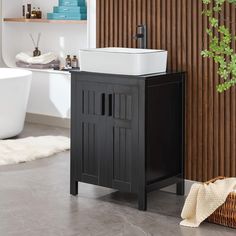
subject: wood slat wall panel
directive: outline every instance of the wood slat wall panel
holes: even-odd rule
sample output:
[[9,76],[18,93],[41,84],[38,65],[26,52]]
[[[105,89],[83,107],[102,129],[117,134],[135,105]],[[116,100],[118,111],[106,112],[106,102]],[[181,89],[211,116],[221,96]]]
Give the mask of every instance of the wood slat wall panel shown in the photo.
[[[230,113],[230,93],[228,90],[227,93],[225,95],[225,103],[229,105],[225,107],[225,143],[225,168],[224,172],[226,173],[230,173],[230,124],[231,120]],[[231,17],[230,10],[230,6],[228,2],[226,3],[225,12],[225,16],[229,17],[229,18]],[[230,25],[229,21],[226,22],[227,27],[231,26]]]
[[[230,108],[231,112],[231,129],[230,127],[231,132],[230,137],[231,155],[231,161],[230,159],[231,165],[231,175],[235,175],[233,174],[236,173],[236,158],[234,158],[236,154],[236,144],[235,146],[236,140],[236,119],[235,121],[236,113],[236,107],[235,98],[236,94],[235,93],[235,89],[231,90],[231,99],[230,97],[231,104]],[[235,8],[231,8],[231,18],[232,22],[236,22],[236,12]],[[232,34],[234,35],[236,34],[236,30],[234,26],[232,24]],[[235,44],[233,44],[233,49],[236,50]]]
[[[216,91],[216,85],[219,80],[217,73],[217,66],[211,61],[202,58],[200,54],[202,49],[206,46],[209,41],[204,31],[208,23],[207,18],[202,15],[203,3],[199,0],[97,0],[97,47],[115,46],[130,47],[137,47],[137,42],[132,37],[136,32],[136,26],[139,24],[146,24],[148,28],[148,48],[165,49],[169,51],[168,64],[168,69],[173,70],[182,70],[187,71],[186,112],[186,178],[194,180],[203,181],[219,175],[232,176],[236,176],[236,93],[234,88],[224,94],[218,94]],[[236,9],[227,3],[224,8],[224,17],[233,22],[236,22]],[[227,23],[232,29],[234,35],[236,32],[235,25]]]
[[[203,99],[203,95],[202,88],[203,90],[202,84],[203,86],[202,80],[198,80],[198,88],[197,86],[198,92],[198,98],[197,103],[202,105],[198,106],[197,119],[199,124],[197,128],[198,128],[197,133],[198,131],[198,136],[197,140],[202,140],[203,136],[203,131],[202,127],[203,121],[203,111],[202,107]],[[198,49],[197,51],[201,50],[202,47],[203,49],[203,42],[202,38],[203,26],[203,20],[201,15],[202,13],[202,5],[201,1],[198,1],[198,3],[197,7],[198,11],[197,15],[198,19],[197,32],[201,32],[197,35],[198,45]],[[203,168],[202,169],[203,163],[203,157],[202,159],[203,153],[203,147],[202,142],[197,142],[198,156],[199,157],[197,161],[198,163],[197,177],[198,176],[202,176],[202,172]],[[198,56],[198,60],[197,58],[198,63],[198,67],[197,74],[198,72],[198,77],[200,77],[202,76],[203,66],[203,61],[201,56],[197,52]]]

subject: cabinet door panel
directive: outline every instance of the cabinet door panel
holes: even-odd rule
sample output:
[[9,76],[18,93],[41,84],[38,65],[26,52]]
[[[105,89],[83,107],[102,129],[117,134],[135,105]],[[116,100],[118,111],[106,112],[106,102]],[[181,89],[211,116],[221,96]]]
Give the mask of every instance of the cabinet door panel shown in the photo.
[[107,139],[106,134],[107,129],[106,128],[106,123],[103,122],[95,123],[83,121],[82,124],[82,143],[80,163],[81,167],[81,180],[85,182],[94,184],[98,184],[105,187],[112,187],[111,181],[112,181],[110,172],[112,164],[111,163],[109,155],[108,157],[108,152],[106,142]]
[[98,176],[98,163],[96,143],[97,129],[97,125],[92,123],[87,123],[83,122],[82,125],[82,159],[83,157],[82,164],[82,171],[83,175],[85,174],[93,176]]
[[82,114],[85,115],[99,116],[104,115],[104,111],[105,101],[104,102],[105,96],[105,91],[98,85],[96,85],[91,88],[87,87],[90,85],[84,86],[86,85],[82,86],[80,92],[81,96],[81,100]]
[[114,110],[112,135],[113,143],[113,184],[112,182],[113,187],[125,191],[136,191],[137,187],[133,181],[134,177],[134,173],[135,165],[131,164],[134,160],[137,155],[138,139],[138,89],[133,86],[123,86],[117,85],[113,86],[114,100]]
[[106,162],[107,157],[106,144],[106,118],[104,110],[105,108],[105,97],[107,86],[102,84],[93,83],[85,82],[78,82],[77,91],[77,104],[81,105],[77,107],[77,123],[79,124],[77,130],[78,135],[77,138],[78,142],[77,145],[78,153],[77,158],[79,159],[78,163],[79,175],[79,180],[85,182],[93,184],[97,184],[108,187],[111,187],[111,184],[106,184],[108,183],[106,170],[112,168],[104,167],[103,162],[107,163]]
[[113,159],[114,161],[113,165],[114,172],[113,176],[115,180],[123,181],[127,183],[130,183],[131,179],[131,174],[130,170],[131,164],[132,142],[131,144],[132,138],[132,133],[131,129],[124,128],[120,127],[115,127],[113,133],[114,131],[114,155]]
[[131,92],[131,93],[133,92],[126,89],[126,91],[122,91],[127,93],[129,94],[126,94],[120,93],[116,90],[114,97],[114,118],[116,119],[130,121],[132,120],[132,94],[130,94],[127,92]]

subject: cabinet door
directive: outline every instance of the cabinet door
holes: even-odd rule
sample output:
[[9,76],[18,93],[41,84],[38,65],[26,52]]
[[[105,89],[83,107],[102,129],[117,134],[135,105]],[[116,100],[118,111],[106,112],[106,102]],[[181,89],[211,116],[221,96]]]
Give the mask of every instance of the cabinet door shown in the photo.
[[78,161],[77,165],[78,171],[78,177],[79,181],[95,184],[107,187],[111,187],[111,177],[109,177],[109,170],[111,169],[108,155],[107,144],[107,129],[106,114],[105,110],[107,106],[107,101],[106,96],[107,92],[107,88],[106,84],[91,83],[87,82],[82,82],[78,81],[77,88],[77,104],[76,121],[74,121],[76,129],[74,140],[77,140],[77,143],[75,144],[77,151],[76,157]]
[[[135,173],[137,163],[136,156],[137,158],[138,142],[138,88],[133,86],[126,86],[112,85],[113,97],[113,107],[112,116],[110,122],[108,122],[111,131],[109,134],[111,138],[108,138],[109,144],[112,160],[112,187],[124,191],[128,191],[137,192],[137,188],[135,178],[137,177],[137,173]],[[109,121],[109,114],[108,119]]]
[[78,81],[76,90],[76,108],[71,107],[74,110],[72,119],[74,130],[72,130],[72,158],[76,164],[78,172],[78,181],[94,184],[126,191],[137,192],[137,185],[135,180],[137,177],[137,169],[138,133],[138,88],[131,86],[110,85],[103,83],[86,82]]

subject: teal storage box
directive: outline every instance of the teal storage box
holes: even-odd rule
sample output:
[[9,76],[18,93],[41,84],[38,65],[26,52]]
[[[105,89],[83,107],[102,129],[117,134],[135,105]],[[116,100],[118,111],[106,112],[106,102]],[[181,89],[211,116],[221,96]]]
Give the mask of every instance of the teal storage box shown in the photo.
[[59,0],[59,6],[86,6],[86,1],[84,0]]
[[78,6],[78,0],[59,0],[59,6]]
[[47,19],[52,20],[87,20],[87,14],[85,13],[48,13],[47,15]]
[[78,2],[78,6],[86,6],[86,1],[84,0],[77,0]]
[[57,6],[53,8],[53,12],[56,13],[87,13],[87,8],[85,7],[65,6],[61,6],[57,7]]

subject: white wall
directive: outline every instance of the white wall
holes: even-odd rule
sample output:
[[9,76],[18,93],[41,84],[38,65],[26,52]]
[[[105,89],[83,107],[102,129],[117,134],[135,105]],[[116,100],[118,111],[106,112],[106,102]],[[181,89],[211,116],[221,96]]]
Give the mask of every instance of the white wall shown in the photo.
[[89,18],[88,25],[88,47],[91,48],[96,48],[96,0],[87,0],[88,6],[88,20]]
[[[1,21],[2,17],[2,0],[0,0],[0,44],[1,46],[2,44],[2,19]],[[0,46],[0,67],[5,67],[5,66],[2,59],[2,47]]]

